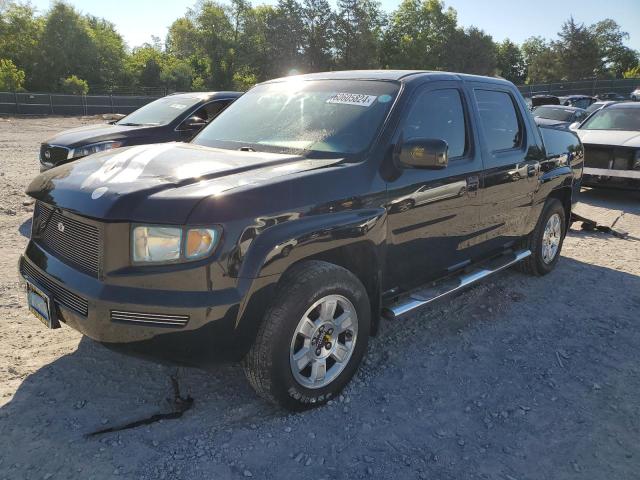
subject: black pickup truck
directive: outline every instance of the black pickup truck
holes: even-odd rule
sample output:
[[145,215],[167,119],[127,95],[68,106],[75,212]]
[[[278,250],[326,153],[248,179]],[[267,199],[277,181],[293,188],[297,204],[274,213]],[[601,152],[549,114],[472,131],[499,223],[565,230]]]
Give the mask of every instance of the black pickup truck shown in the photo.
[[199,362],[214,358],[242,360],[249,381],[262,397],[296,411],[325,403],[347,384],[364,356],[370,335],[376,335],[381,317],[398,318],[513,264],[536,276],[550,272],[557,263],[582,170],[583,152],[578,138],[568,130],[537,127],[516,87],[505,80],[448,73],[413,71],[358,71],[310,74],[270,81],[252,88],[211,123],[191,142],[138,146],[99,153],[43,173],[26,190],[36,200],[31,239],[19,263],[31,311],[51,329],[64,323],[103,344]]

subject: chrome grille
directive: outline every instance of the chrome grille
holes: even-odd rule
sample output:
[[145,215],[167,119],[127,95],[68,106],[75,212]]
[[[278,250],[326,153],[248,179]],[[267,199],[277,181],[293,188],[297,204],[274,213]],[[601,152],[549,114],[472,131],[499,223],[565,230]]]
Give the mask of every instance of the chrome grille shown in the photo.
[[48,290],[53,296],[54,303],[61,305],[81,315],[86,317],[88,313],[88,302],[83,298],[73,293],[57,282],[47,277],[38,269],[23,259],[20,261],[20,271],[23,276],[29,278],[38,285]]
[[100,231],[96,226],[88,224],[64,214],[61,210],[53,208],[41,202],[37,202],[34,212],[33,227],[33,240],[42,245],[62,260],[96,277],[99,275],[102,253]]
[[152,326],[164,326],[183,327],[189,322],[189,315],[162,314],[152,313],[133,312],[117,310],[111,310],[111,319],[113,322],[145,325]]

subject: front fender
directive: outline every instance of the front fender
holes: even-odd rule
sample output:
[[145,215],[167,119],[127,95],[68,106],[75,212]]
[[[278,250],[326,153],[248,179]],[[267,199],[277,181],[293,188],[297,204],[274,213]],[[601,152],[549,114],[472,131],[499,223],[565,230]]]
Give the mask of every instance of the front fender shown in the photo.
[[296,262],[306,259],[316,257],[326,252],[351,245],[366,244],[376,252],[376,262],[380,257],[380,249],[384,247],[386,236],[386,210],[382,208],[368,208],[302,217],[272,226],[256,236],[240,260],[240,266],[237,277],[251,278],[280,275]]

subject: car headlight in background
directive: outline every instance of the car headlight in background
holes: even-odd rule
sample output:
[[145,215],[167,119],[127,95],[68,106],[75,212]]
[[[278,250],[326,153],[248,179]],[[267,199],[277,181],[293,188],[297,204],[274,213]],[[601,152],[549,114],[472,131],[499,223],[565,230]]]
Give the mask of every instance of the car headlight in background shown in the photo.
[[123,146],[123,142],[115,141],[104,141],[106,142],[101,142],[78,147],[69,151],[68,158],[70,159],[83,157],[91,154],[100,152],[116,148]]
[[184,229],[180,227],[148,226],[134,226],[132,233],[132,258],[135,263],[170,263],[200,259],[210,254],[216,246],[220,237],[219,231],[213,228],[196,228]]

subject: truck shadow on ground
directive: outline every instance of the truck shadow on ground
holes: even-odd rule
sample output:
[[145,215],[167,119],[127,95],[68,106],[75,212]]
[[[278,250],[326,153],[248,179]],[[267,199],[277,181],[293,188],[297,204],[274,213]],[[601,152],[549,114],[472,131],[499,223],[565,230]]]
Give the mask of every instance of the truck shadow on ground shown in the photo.
[[[392,408],[406,413],[420,404],[430,411],[426,416],[409,416],[412,429],[434,430],[440,422],[457,426],[460,435],[493,439],[500,434],[506,443],[515,435],[515,426],[503,425],[488,433],[486,426],[486,412],[464,413],[471,400],[490,388],[501,403],[528,405],[541,389],[540,399],[555,389],[565,402],[535,412],[544,425],[554,428],[553,420],[566,427],[555,435],[566,435],[540,469],[585,447],[584,462],[599,462],[588,455],[591,442],[609,442],[606,432],[620,425],[616,438],[627,440],[625,423],[634,399],[640,395],[640,385],[628,382],[633,355],[640,336],[631,316],[640,309],[640,277],[564,257],[557,270],[540,280],[509,271],[405,321],[384,322],[380,336],[372,340],[367,361],[347,391],[359,405],[355,415],[376,425],[374,418],[380,417],[379,402],[389,402]],[[75,351],[44,366],[24,380],[9,403],[0,408],[0,435],[4,446],[0,456],[0,468],[15,476],[21,467],[11,470],[13,462],[25,467],[30,462],[44,464],[49,460],[35,453],[55,450],[61,457],[89,455],[87,465],[98,465],[103,461],[93,455],[98,447],[107,448],[126,461],[127,451],[85,438],[87,433],[145,418],[168,408],[167,399],[172,397],[170,377],[175,375],[184,394],[195,398],[194,407],[179,420],[163,421],[118,433],[117,439],[123,438],[141,445],[142,450],[131,462],[142,462],[157,457],[161,450],[153,446],[202,431],[214,432],[232,428],[259,428],[285,417],[286,413],[267,405],[254,395],[238,365],[223,365],[208,370],[164,365],[114,352],[84,337]],[[529,453],[518,465],[528,465],[534,478],[537,455],[547,455],[541,427],[537,426],[527,433]],[[323,415],[303,414],[299,419],[313,428],[342,428]],[[610,394],[618,406],[615,412],[600,407],[609,400],[601,396]],[[603,391],[597,400],[589,396],[596,383]],[[385,426],[386,431],[405,428],[398,422]],[[443,440],[427,435],[425,447]],[[583,295],[576,297],[576,278]],[[423,386],[431,391],[433,396],[425,398]],[[464,381],[452,380],[452,375],[463,375]],[[583,421],[573,422],[578,411]],[[62,329],[49,334],[65,335]],[[599,430],[599,422],[609,429]],[[584,438],[574,443],[571,438]],[[450,454],[456,456],[453,445]]]
[[25,221],[19,226],[18,230],[21,235],[26,238],[30,238],[31,236],[32,219],[31,217]]

